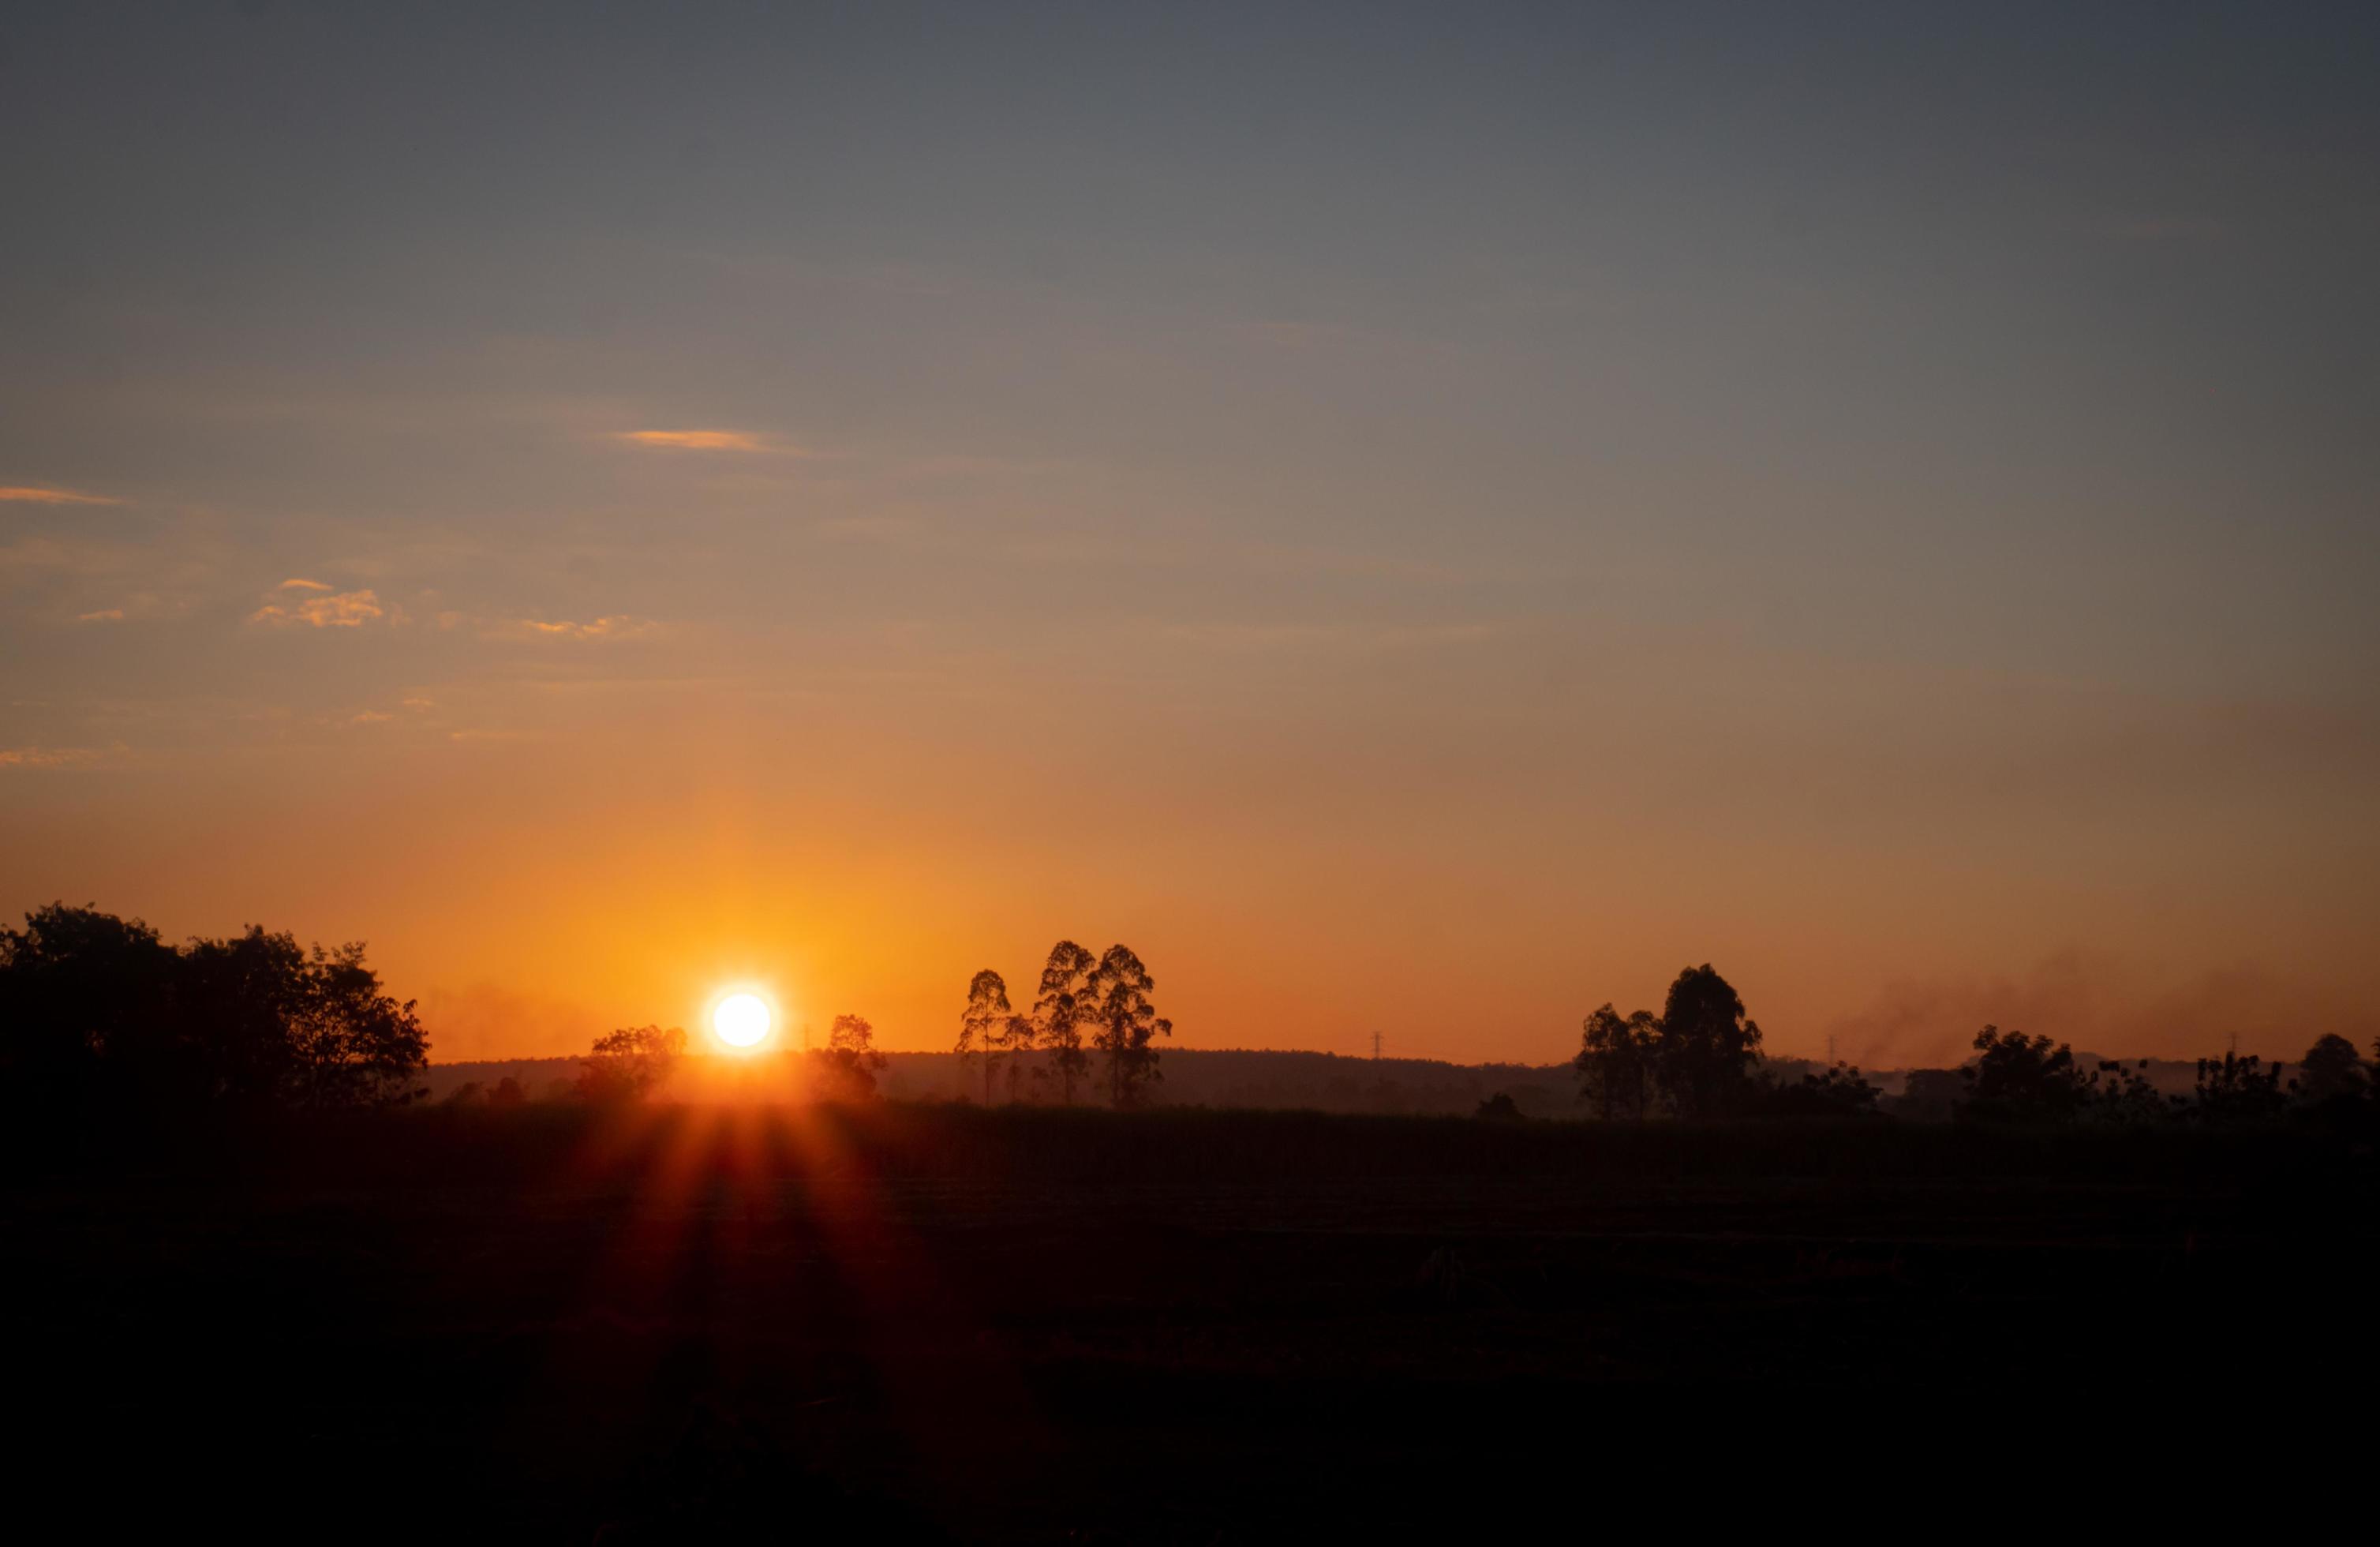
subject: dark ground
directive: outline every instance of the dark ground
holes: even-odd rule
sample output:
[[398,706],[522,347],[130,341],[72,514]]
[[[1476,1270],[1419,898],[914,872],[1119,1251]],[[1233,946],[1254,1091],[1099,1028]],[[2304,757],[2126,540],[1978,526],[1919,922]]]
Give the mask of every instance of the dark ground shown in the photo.
[[1241,1541],[1293,1534],[1408,1536],[1442,1517],[1468,1538],[1515,1535],[1532,1519],[1606,1520],[1630,1504],[1709,1521],[1788,1508],[1974,1518],[2072,1481],[2082,1496],[2172,1501],[2217,1479],[2294,1497],[2339,1456],[2370,1456],[2375,1273],[2371,1153],[2337,1134],[2079,1133],[2042,1138],[1888,1124],[1626,1127],[1236,1113],[1101,1114],[891,1106],[864,1110],[437,1111],[181,1142],[139,1160],[115,1145],[4,1195],[18,1494],[66,1501],[100,1537],[141,1525],[575,1541],[729,1538]]

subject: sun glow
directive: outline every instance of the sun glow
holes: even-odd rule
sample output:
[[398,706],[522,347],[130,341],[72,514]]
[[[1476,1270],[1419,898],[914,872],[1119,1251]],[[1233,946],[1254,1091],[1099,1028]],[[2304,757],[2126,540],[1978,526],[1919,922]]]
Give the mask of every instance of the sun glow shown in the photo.
[[740,992],[728,994],[717,1002],[711,1010],[711,1027],[719,1041],[732,1050],[751,1051],[761,1045],[769,1036],[772,1017],[769,1005],[757,994]]

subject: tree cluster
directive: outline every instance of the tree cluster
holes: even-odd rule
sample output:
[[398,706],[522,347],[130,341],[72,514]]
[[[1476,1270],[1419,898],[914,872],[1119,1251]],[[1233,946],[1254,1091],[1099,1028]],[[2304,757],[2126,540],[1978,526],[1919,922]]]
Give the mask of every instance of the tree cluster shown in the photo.
[[1586,1017],[1574,1066],[1581,1082],[1581,1097],[1604,1118],[1643,1118],[1659,1111],[1688,1119],[1742,1115],[1770,1089],[1756,1078],[1762,1031],[1747,1015],[1740,995],[1709,964],[1684,968],[1671,984],[1660,1016],[1641,1009],[1623,1017],[1608,1002]]
[[1973,1040],[1978,1057],[1959,1071],[1965,1091],[1952,1112],[1961,1120],[2037,1127],[2089,1122],[2121,1124],[2187,1122],[2216,1126],[2277,1122],[2293,1107],[2368,1103],[2374,1098],[2373,1076],[2349,1040],[2332,1033],[2319,1038],[2301,1063],[2298,1078],[2285,1078],[2286,1065],[2232,1052],[2196,1060],[2194,1089],[2187,1095],[2160,1096],[2144,1075],[2146,1060],[2131,1066],[2106,1060],[2086,1070],[2066,1043],[1986,1025]]
[[[595,1040],[589,1054],[582,1057],[579,1078],[565,1093],[596,1104],[619,1104],[645,1100],[664,1086],[686,1053],[688,1039],[683,1029],[650,1027],[616,1030]],[[844,1013],[833,1020],[826,1048],[788,1056],[801,1058],[808,1068],[808,1088],[815,1096],[831,1101],[865,1101],[877,1094],[877,1076],[889,1061],[873,1044],[873,1025],[864,1017]]]
[[0,1080],[19,1103],[39,1102],[52,1114],[119,1110],[158,1115],[221,1110],[361,1108],[411,1100],[427,1062],[428,1041],[409,1003],[384,994],[360,944],[302,949],[292,935],[253,927],[238,936],[171,945],[145,922],[56,903],[28,914],[24,929],[0,929]]
[[[2333,1033],[2318,1039],[2289,1079],[2284,1065],[2234,1053],[2197,1060],[2195,1088],[2186,1095],[2164,1095],[2149,1080],[2146,1061],[2086,1065],[2064,1043],[1986,1025],[1973,1041],[1976,1056],[1960,1070],[1915,1070],[1894,1107],[1900,1115],[2030,1127],[2072,1124],[2144,1125],[2180,1122],[2223,1126],[2277,1121],[2295,1107],[2344,1111],[2380,1104],[2380,1081],[2351,1042]],[[1759,1069],[1761,1034],[1730,985],[1706,964],[1680,972],[1658,1016],[1641,1009],[1624,1017],[1608,1003],[1586,1017],[1576,1059],[1580,1099],[1599,1117],[1863,1117],[1879,1115],[1881,1090],[1844,1063],[1787,1082]]]
[[1046,959],[1029,1014],[1014,1010],[1002,976],[989,968],[973,975],[961,1017],[956,1052],[980,1064],[986,1105],[992,1102],[1003,1069],[1010,1101],[1021,1100],[1029,1080],[1037,1096],[1054,1091],[1068,1105],[1091,1068],[1086,1043],[1104,1060],[1109,1102],[1119,1110],[1142,1104],[1151,1083],[1161,1079],[1155,1038],[1172,1035],[1172,1023],[1158,1015],[1152,997],[1157,984],[1135,952],[1119,943],[1097,957],[1071,940],[1058,942]]

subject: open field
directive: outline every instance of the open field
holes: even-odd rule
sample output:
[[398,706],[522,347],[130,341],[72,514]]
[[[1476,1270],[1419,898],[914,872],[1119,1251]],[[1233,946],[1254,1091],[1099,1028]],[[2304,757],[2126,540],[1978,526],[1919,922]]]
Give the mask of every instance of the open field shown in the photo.
[[164,1509],[250,1522],[303,1518],[316,1495],[369,1493],[382,1520],[553,1541],[637,1540],[745,1529],[1011,1540],[1240,1540],[1327,1515],[1342,1529],[1410,1524],[1422,1511],[1549,1507],[1609,1490],[1684,1488],[1713,1444],[1736,1480],[1850,1464],[1873,1487],[1909,1466],[1957,1471],[1977,1428],[2008,1416],[2028,1435],[2063,1431],[2097,1457],[2159,1436],[2235,1454],[2243,1439],[2279,1443],[2263,1398],[2315,1388],[2369,1392],[2374,1215],[2369,1148],[2305,1132],[2006,1134],[1889,1124],[1611,1127],[1240,1113],[1110,1114],[886,1105],[872,1108],[427,1111],[225,1139],[20,1185],[6,1196],[5,1262],[22,1329],[14,1399],[56,1436],[113,1435],[102,1452],[58,1443],[39,1475],[100,1478],[110,1456],[141,1456],[154,1489],[91,1489],[87,1506],[110,1519]]

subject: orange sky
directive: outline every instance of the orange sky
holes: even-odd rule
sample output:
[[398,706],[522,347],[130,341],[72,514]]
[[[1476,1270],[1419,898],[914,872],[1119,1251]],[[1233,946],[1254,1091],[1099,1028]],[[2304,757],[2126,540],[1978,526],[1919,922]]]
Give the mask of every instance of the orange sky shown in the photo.
[[1717,964],[1784,1053],[1947,1062],[1987,1018],[2112,1054],[2298,1053],[2322,1030],[2380,1033],[2380,460],[2372,40],[2226,19],[2148,48],[2113,18],[2029,27],[1888,13],[1836,36],[1755,7],[1729,27],[1539,12],[1465,28],[1377,6],[1284,19],[1138,12],[1095,29],[963,9],[932,25],[792,11],[693,29],[628,15],[557,36],[499,14],[163,15],[134,30],[70,9],[12,39],[0,94],[12,227],[0,278],[0,908],[90,900],[184,935],[259,922],[370,946],[394,989],[422,999],[440,1057],[567,1053],[613,1025],[691,1021],[720,981],[759,977],[810,1020],[864,1012],[892,1048],[946,1046],[976,968],[1026,985],[1056,937],[1138,949],[1185,1044],[1555,1060],[1597,1003],[1651,1006],[1682,965]]
[[[2361,875],[2341,864],[2326,895],[2273,867],[2308,817],[2280,812],[2226,844],[2159,845],[2226,783],[2258,772],[2252,757],[2208,767],[2204,728],[2151,721],[2105,734],[2143,761],[2128,770],[2086,739],[2058,761],[2104,759],[2136,809],[2033,758],[1992,757],[1982,694],[1941,705],[1922,777],[1853,735],[1856,714],[1785,721],[1747,705],[1703,730],[1641,701],[1621,717],[1685,762],[1604,757],[1564,700],[1523,688],[1418,708],[1366,656],[1333,681],[1288,682],[1280,665],[1246,666],[1241,703],[1184,725],[1132,694],[1154,661],[1083,661],[1071,685],[1102,713],[1083,717],[1003,673],[792,695],[760,713],[735,688],[570,683],[520,688],[499,732],[443,700],[382,723],[293,725],[266,746],[171,761],[127,750],[82,769],[19,770],[9,839],[18,896],[94,898],[183,934],[259,920],[327,938],[363,937],[397,991],[422,997],[441,1057],[569,1053],[612,1023],[691,1022],[720,983],[754,978],[772,985],[795,1021],[864,1012],[892,1048],[945,1046],[973,969],[991,965],[1022,991],[1053,938],[1129,942],[1151,962],[1184,1045],[1365,1049],[1375,1028],[1402,1054],[1466,1059],[1563,1057],[1593,1004],[1652,1005],[1677,967],[1708,957],[1736,981],[1779,1051],[1896,1061],[1948,1057],[1985,1017],[2094,1040],[2107,1051],[2185,1054],[2240,1030],[2245,1045],[2289,1051],[2316,1024],[2360,1029],[2354,913]],[[2270,889],[2210,898],[2192,874],[2219,862],[2234,879]],[[2066,705],[2085,739],[2094,705]]]

